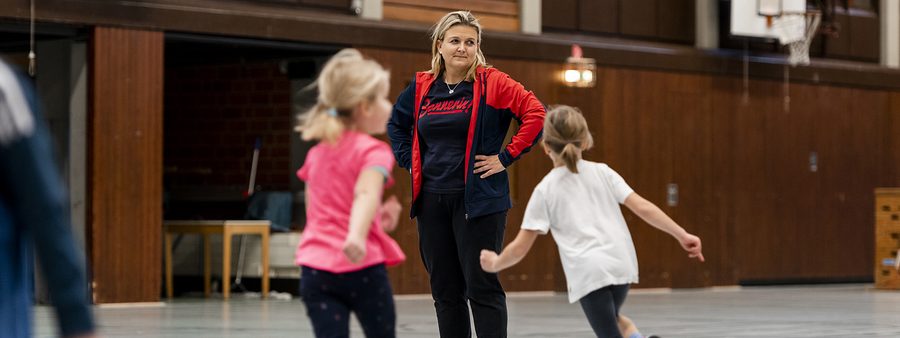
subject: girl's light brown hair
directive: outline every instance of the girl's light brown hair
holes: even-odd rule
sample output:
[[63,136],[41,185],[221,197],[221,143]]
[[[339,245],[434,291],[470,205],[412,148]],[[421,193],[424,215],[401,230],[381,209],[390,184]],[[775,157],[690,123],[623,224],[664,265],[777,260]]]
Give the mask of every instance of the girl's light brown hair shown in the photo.
[[593,146],[593,139],[591,135],[586,121],[581,111],[577,108],[565,105],[558,105],[550,108],[545,118],[543,132],[543,142],[546,147],[563,161],[568,169],[574,173],[578,173],[577,167],[577,163],[581,158],[582,151],[589,149]]
[[438,50],[438,46],[444,38],[446,31],[457,25],[462,25],[471,27],[475,29],[477,34],[477,43],[476,59],[470,67],[466,74],[466,80],[474,80],[476,70],[478,66],[489,67],[480,47],[482,40],[482,28],[477,18],[468,11],[455,11],[447,14],[440,19],[433,28],[432,33],[432,56],[431,69],[427,72],[437,75],[445,70],[445,64],[443,58]]
[[318,95],[316,104],[299,117],[301,124],[294,128],[300,132],[303,140],[322,140],[328,142],[334,142],[339,139],[346,127],[345,123],[352,118],[353,109],[361,102],[375,100],[381,87],[388,85],[389,73],[378,63],[369,59],[365,59],[359,51],[350,48],[342,50],[333,56],[325,65],[312,87],[318,88]]

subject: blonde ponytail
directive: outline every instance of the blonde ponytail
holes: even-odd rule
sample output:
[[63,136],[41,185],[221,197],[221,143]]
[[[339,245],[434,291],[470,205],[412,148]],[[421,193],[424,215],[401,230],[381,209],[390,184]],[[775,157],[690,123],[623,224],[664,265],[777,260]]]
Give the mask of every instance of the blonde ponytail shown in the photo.
[[345,128],[345,125],[334,108],[328,108],[318,102],[314,107],[307,112],[302,119],[302,125],[297,126],[295,130],[301,132],[301,138],[306,141],[317,140],[323,140],[327,142],[334,142],[339,139]]
[[375,61],[363,58],[362,54],[355,49],[348,48],[342,50],[333,56],[324,66],[319,76],[311,87],[318,89],[317,103],[298,118],[302,122],[294,129],[300,132],[303,140],[319,140],[331,143],[336,142],[347,128],[347,124],[352,120],[354,109],[362,102],[375,100],[381,87],[388,85],[389,73]]
[[543,133],[543,142],[550,150],[554,155],[559,157],[565,164],[568,170],[574,173],[578,173],[577,163],[582,157],[582,151],[589,149],[593,146],[593,139],[589,131],[587,123],[579,109],[570,106],[562,105],[558,105],[553,107],[549,110],[545,119]]

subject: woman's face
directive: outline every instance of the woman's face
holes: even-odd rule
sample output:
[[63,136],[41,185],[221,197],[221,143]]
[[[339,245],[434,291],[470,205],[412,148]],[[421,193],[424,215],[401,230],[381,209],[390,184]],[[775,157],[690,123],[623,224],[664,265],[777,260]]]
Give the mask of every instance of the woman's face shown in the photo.
[[442,55],[447,71],[457,73],[464,72],[474,63],[479,46],[477,41],[478,35],[476,29],[470,26],[460,24],[452,27],[445,32],[443,39],[438,41],[438,52]]

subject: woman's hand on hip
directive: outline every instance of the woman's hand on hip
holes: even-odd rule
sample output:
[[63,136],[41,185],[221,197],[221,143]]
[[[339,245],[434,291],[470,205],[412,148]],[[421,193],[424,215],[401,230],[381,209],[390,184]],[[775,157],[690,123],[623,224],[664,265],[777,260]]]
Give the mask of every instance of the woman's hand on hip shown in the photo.
[[474,172],[475,174],[484,173],[479,177],[483,179],[495,174],[503,171],[506,169],[501,163],[499,159],[498,155],[476,155],[475,158],[476,160]]

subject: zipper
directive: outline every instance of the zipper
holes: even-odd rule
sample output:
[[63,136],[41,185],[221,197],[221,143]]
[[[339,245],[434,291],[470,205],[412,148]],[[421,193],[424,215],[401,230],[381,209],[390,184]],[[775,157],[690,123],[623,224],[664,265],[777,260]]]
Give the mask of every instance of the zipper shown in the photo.
[[[484,71],[478,77],[481,81],[481,94],[478,100],[479,105],[477,113],[475,127],[476,129],[478,126],[478,119],[482,118],[481,113],[485,110],[486,102],[486,88],[487,84],[485,78],[486,76]],[[468,207],[466,201],[469,193],[468,189],[464,189],[464,197],[463,204],[466,211],[465,215],[465,221],[469,219]],[[472,144],[472,148],[473,154],[476,147],[475,141],[473,138]],[[468,171],[468,163],[465,169]],[[478,137],[478,135],[473,135],[473,137]],[[474,155],[471,160],[474,161]],[[470,175],[467,171],[466,175]]]
[[[414,118],[413,125],[413,139],[411,142],[411,149],[418,140],[418,122],[421,105],[421,101],[416,99],[419,93],[418,86],[418,82],[420,79],[417,74],[415,78],[416,82],[416,93],[413,100],[414,104],[413,111]],[[422,192],[421,187],[418,196],[415,191],[416,189],[415,178],[413,171],[415,164],[413,157],[414,152],[418,151],[418,147],[415,148],[411,150],[410,157],[411,155],[410,164],[410,179],[412,191],[412,206],[410,212],[411,217],[414,214],[415,206],[417,200],[420,196]],[[424,88],[424,94],[426,97],[430,89],[434,84],[434,78],[431,82]],[[420,172],[421,170],[421,162],[420,164]]]

